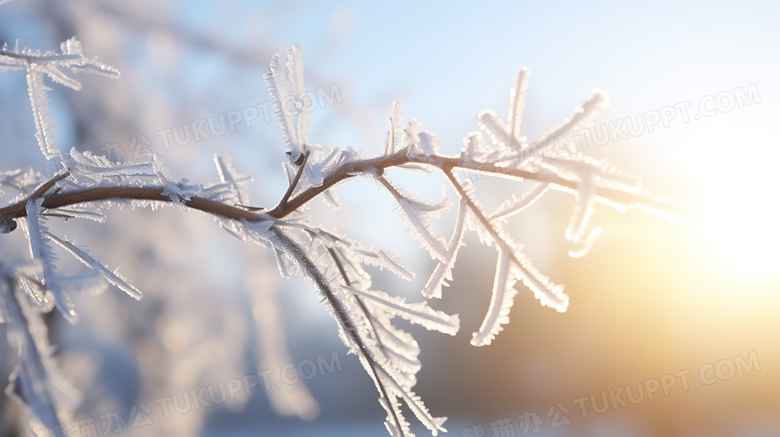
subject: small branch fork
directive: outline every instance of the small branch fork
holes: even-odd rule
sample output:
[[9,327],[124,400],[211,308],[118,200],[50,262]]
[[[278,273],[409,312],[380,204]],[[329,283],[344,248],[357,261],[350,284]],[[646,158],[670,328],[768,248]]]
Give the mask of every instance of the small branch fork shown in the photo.
[[293,180],[287,190],[284,194],[277,207],[275,208],[286,209],[288,201],[297,186],[304,171],[309,156],[311,152],[308,149],[303,155],[303,160],[300,165],[298,170]]
[[53,187],[54,187],[56,183],[70,176],[70,172],[65,172],[55,176],[44,184],[29,196],[26,200],[32,199],[36,199],[42,196],[46,193]]
[[526,273],[525,269],[516,255],[516,250],[510,246],[494,227],[488,218],[482,213],[480,209],[466,191],[460,182],[454,174],[451,168],[442,169],[462,199],[464,199],[469,208],[472,212],[480,221],[485,228],[491,235],[498,245],[501,245],[501,249],[507,251],[510,257],[517,267],[521,269]]

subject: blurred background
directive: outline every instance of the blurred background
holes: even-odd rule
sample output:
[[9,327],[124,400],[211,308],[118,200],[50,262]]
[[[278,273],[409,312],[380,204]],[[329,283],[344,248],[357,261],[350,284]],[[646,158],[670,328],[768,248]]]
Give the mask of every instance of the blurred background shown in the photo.
[[[403,101],[405,120],[420,119],[423,129],[438,133],[443,153],[457,154],[479,111],[490,108],[505,117],[514,71],[525,65],[532,70],[522,132],[531,139],[563,120],[596,86],[608,91],[612,105],[594,119],[596,127],[689,101],[689,119],[678,116],[640,134],[614,138],[585,152],[640,175],[652,194],[670,197],[707,215],[706,223],[676,223],[634,209],[623,214],[601,205],[591,222],[606,229],[587,257],[572,260],[563,234],[574,204],[572,196],[553,191],[505,226],[540,270],[565,287],[572,304],[563,315],[539,305],[530,292],[519,292],[505,329],[489,347],[475,348],[468,343],[488,309],[495,253],[468,233],[454,272],[454,283],[433,306],[461,317],[462,329],[454,338],[404,324],[421,345],[423,366],[415,389],[435,416],[447,416],[451,435],[521,436],[520,415],[535,411],[543,421],[538,436],[780,436],[780,355],[775,337],[780,330],[780,263],[776,177],[778,146],[778,4],[773,2],[546,2],[451,2],[421,5],[415,2],[77,1],[15,0],[0,7],[0,41],[45,51],[76,35],[87,54],[122,71],[120,80],[80,75],[81,92],[52,84],[50,107],[60,150],[90,150],[114,160],[137,161],[150,152],[161,154],[174,177],[205,184],[218,181],[212,155],[229,153],[238,172],[254,176],[249,192],[252,206],[273,206],[287,187],[281,164],[285,149],[278,125],[262,113],[217,137],[163,142],[157,132],[229,113],[270,101],[263,78],[272,55],[299,43],[304,49],[306,88],[323,98],[312,116],[311,142],[380,153],[392,101]],[[85,396],[73,418],[93,418],[101,432],[100,416],[113,411],[125,419],[122,435],[165,436],[384,436],[383,415],[372,381],[338,339],[335,324],[309,284],[298,277],[284,282],[265,249],[246,245],[224,233],[206,215],[170,209],[110,211],[107,223],[50,221],[55,233],[75,238],[145,292],[139,303],[114,289],[76,302],[82,319],[72,327],[55,311],[46,319],[63,373]],[[335,212],[316,199],[308,211],[318,223],[363,242],[394,251],[417,276],[411,284],[374,270],[376,288],[417,299],[434,265],[397,219],[392,199],[364,180],[338,187],[343,207]],[[36,140],[23,71],[0,73],[0,170],[31,168],[46,174]],[[270,369],[272,387],[213,406],[165,416],[156,400]],[[593,395],[600,407],[601,393],[689,369],[690,390],[678,383],[667,395],[596,414],[583,418],[575,399]],[[694,388],[701,366],[755,353],[761,370]],[[274,384],[284,366],[335,354],[342,368],[297,384]],[[701,100],[753,85],[759,94],[752,104],[728,109],[728,98],[713,115],[696,118]],[[392,172],[393,180],[421,198],[439,199],[445,179]],[[478,197],[490,208],[527,187],[519,182],[476,180]],[[19,436],[22,411],[4,396],[0,400],[0,436]],[[27,257],[26,241],[18,231],[0,239],[0,259]],[[18,360],[4,339],[0,343],[0,379],[5,380]],[[141,402],[152,409],[152,425],[135,428],[129,414]],[[554,428],[548,408],[561,403],[571,424]],[[449,235],[455,212],[449,211],[436,225],[442,235]],[[496,420],[511,417],[515,434],[498,428]],[[429,435],[409,415],[417,435]],[[79,267],[62,256],[62,270]]]

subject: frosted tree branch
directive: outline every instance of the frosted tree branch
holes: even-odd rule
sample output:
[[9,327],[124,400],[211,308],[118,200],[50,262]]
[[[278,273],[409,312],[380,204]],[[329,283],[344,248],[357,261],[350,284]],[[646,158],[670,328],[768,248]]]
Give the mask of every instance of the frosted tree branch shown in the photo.
[[[537,174],[522,170],[508,170],[499,166],[485,167],[484,163],[447,156],[405,156],[397,154],[390,156],[343,164],[326,177],[322,185],[317,187],[311,187],[288,199],[285,206],[277,206],[269,210],[257,209],[264,211],[262,215],[279,219],[284,218],[338,183],[351,179],[360,174],[383,170],[410,163],[427,164],[445,170],[455,168],[498,176],[509,176],[519,181],[531,180],[549,183],[570,190],[576,190],[577,184],[554,175]],[[85,203],[112,199],[143,200],[162,202],[170,202],[169,198],[160,194],[162,187],[102,187],[91,187],[46,197],[42,206],[50,210]],[[617,203],[642,209],[649,209],[665,212],[682,220],[704,220],[703,216],[669,199],[654,197],[644,194],[636,194],[605,187],[597,187],[596,192],[597,200]],[[182,204],[190,208],[232,219],[260,220],[261,215],[253,213],[244,208],[195,196]],[[15,219],[26,216],[23,201],[0,208],[0,219]]]
[[[309,143],[310,119],[305,95],[302,50],[297,44],[286,52],[286,60],[276,54],[265,77],[287,148],[285,166],[289,184],[274,208],[249,207],[244,185],[252,178],[238,174],[227,156],[214,156],[219,182],[207,185],[173,180],[161,158],[155,154],[149,162],[134,164],[117,163],[74,149],[65,155],[57,150],[42,84],[43,75],[77,90],[80,85],[59,70],[92,71],[118,78],[118,71],[83,58],[79,42],[72,38],[61,45],[62,53],[37,53],[4,47],[0,54],[0,69],[26,69],[39,146],[46,159],[56,158],[63,168],[54,178],[41,183],[33,172],[10,171],[0,174],[0,188],[9,185],[21,193],[0,211],[0,232],[9,233],[21,226],[30,243],[32,261],[27,269],[2,270],[0,293],[7,323],[13,323],[12,332],[29,333],[29,317],[16,310],[14,292],[18,286],[39,312],[55,306],[74,324],[78,317],[69,295],[74,292],[99,293],[110,283],[138,300],[142,294],[128,280],[92,257],[86,249],[47,230],[47,217],[86,218],[101,222],[105,220],[104,209],[132,206],[173,206],[209,213],[221,228],[237,238],[266,247],[274,254],[283,278],[299,273],[312,281],[336,322],[342,342],[356,355],[377,386],[380,404],[387,412],[386,428],[393,437],[412,437],[398,401],[402,400],[434,436],[443,430],[444,417],[434,417],[412,390],[421,367],[419,347],[412,337],[392,324],[395,317],[454,336],[460,328],[460,317],[432,309],[425,301],[414,303],[374,288],[363,265],[380,266],[407,280],[415,275],[390,253],[364,245],[319,227],[302,207],[321,194],[336,205],[334,187],[360,176],[372,180],[398,203],[398,212],[416,240],[437,262],[421,294],[426,298],[441,298],[443,286],[448,285],[466,230],[475,231],[482,242],[497,249],[497,260],[490,308],[470,343],[475,346],[490,345],[508,321],[515,294],[527,287],[545,306],[564,312],[570,303],[562,285],[557,285],[536,269],[501,225],[507,218],[522,211],[552,189],[575,195],[576,203],[564,237],[576,246],[568,254],[577,258],[588,252],[603,228],[588,229],[597,202],[624,211],[636,207],[675,221],[700,218],[693,212],[667,199],[651,197],[638,178],[603,161],[572,153],[555,160],[538,152],[520,133],[525,92],[530,72],[525,68],[518,70],[511,92],[506,122],[491,110],[477,114],[478,131],[466,136],[460,155],[443,155],[437,134],[423,130],[417,119],[404,123],[401,102],[392,102],[389,130],[377,156],[366,156],[364,151]],[[418,199],[392,183],[387,173],[397,168],[424,172],[441,171],[457,194],[458,213],[450,241],[437,237],[428,221],[454,203],[446,197],[434,203]],[[518,181],[535,181],[533,187],[518,199],[513,196],[491,214],[480,204],[473,184],[455,175],[455,170]],[[587,124],[608,101],[604,92],[595,89],[574,114],[541,136],[539,143],[567,136],[578,127]],[[56,271],[57,260],[51,250],[52,241],[91,269],[90,275],[65,276]],[[38,408],[48,402],[48,391],[20,400],[47,427],[53,426],[60,411]],[[21,371],[40,371],[35,354],[24,355],[20,349]],[[294,110],[281,106],[292,101]]]

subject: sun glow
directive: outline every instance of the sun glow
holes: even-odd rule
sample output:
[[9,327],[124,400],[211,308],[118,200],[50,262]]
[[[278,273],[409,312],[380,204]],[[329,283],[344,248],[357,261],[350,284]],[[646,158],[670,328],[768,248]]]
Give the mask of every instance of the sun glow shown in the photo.
[[770,140],[776,138],[767,126],[771,126],[771,121],[763,112],[764,106],[755,106],[726,114],[719,114],[720,119],[698,124],[691,123],[672,139],[673,145],[675,166],[693,175],[698,182],[702,202],[696,202],[708,219],[701,227],[707,231],[709,243],[702,248],[713,265],[738,274],[768,275],[780,269],[780,227],[777,220],[780,215],[780,197],[777,193],[776,185],[777,163],[780,158],[780,150]]
[[[752,192],[735,183],[731,190],[721,191],[715,200],[722,202],[711,209],[712,221],[705,225],[710,235],[710,240],[715,254],[727,263],[730,268],[734,268],[744,273],[769,273],[780,267],[780,233],[777,218],[780,213],[779,199],[770,199],[759,192]],[[723,202],[724,199],[732,199],[727,203]]]
[[705,225],[709,233],[713,254],[725,262],[728,267],[742,273],[761,274],[771,273],[780,267],[780,227],[777,220],[780,215],[780,199],[774,186],[776,182],[772,181],[777,170],[772,168],[780,157],[776,148],[768,147],[760,152],[736,161],[736,154],[720,153],[711,157],[712,162],[708,167],[712,172],[709,176],[706,193],[708,212],[711,221]]

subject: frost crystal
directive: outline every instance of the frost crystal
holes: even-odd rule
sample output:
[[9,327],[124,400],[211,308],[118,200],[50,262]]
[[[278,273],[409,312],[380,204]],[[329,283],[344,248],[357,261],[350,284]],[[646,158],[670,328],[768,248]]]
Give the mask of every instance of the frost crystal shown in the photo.
[[118,78],[120,74],[116,69],[86,58],[82,53],[81,43],[74,37],[60,44],[61,54],[52,51],[44,52],[33,52],[29,49],[19,50],[18,45],[10,50],[6,44],[0,51],[0,70],[27,70],[28,93],[30,97],[36,128],[36,137],[42,152],[47,159],[59,155],[57,144],[52,131],[54,123],[49,117],[48,98],[42,76],[47,75],[55,82],[76,90],[81,89],[81,83],[67,76],[61,69],[70,68],[72,72],[87,72],[96,73],[113,78]]

